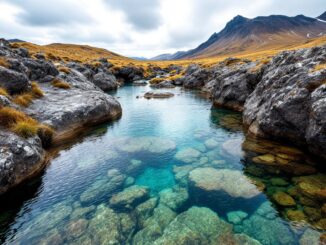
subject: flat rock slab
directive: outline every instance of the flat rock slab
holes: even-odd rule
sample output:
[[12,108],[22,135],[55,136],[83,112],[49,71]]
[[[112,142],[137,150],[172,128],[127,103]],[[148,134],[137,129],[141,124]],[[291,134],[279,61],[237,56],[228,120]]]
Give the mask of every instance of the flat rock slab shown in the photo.
[[174,96],[174,94],[169,92],[148,92],[144,94],[144,98],[150,99],[153,98],[169,98]]

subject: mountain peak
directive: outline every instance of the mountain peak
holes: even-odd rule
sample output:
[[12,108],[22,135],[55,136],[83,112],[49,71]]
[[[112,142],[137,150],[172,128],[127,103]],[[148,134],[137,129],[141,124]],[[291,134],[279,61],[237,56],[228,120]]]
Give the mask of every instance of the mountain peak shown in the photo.
[[317,17],[318,19],[326,21],[326,10],[324,13]]

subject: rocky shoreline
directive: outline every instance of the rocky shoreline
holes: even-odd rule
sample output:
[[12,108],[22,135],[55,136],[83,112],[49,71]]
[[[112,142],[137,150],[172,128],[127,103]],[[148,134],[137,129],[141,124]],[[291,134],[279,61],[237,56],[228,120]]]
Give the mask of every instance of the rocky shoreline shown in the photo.
[[[48,154],[46,149],[50,146],[60,145],[73,138],[90,126],[117,119],[122,115],[122,109],[118,101],[104,92],[112,89],[116,89],[119,85],[114,76],[109,70],[111,65],[105,60],[101,60],[93,67],[81,66],[76,63],[70,63],[66,66],[62,63],[53,63],[40,54],[35,57],[30,57],[28,50],[21,48],[11,48],[7,41],[0,40],[0,57],[2,61],[0,68],[0,86],[4,92],[0,95],[1,122],[0,129],[0,195],[8,190],[41,171],[47,163]],[[50,129],[48,139],[42,135],[38,124]],[[26,118],[9,125],[11,118],[15,119],[13,114],[18,114]],[[37,86],[40,96],[34,96],[33,85]],[[19,127],[18,133],[14,130]],[[35,127],[37,132],[33,132]]]
[[222,107],[242,112],[244,126],[249,134],[263,138],[277,140],[292,144],[305,149],[319,158],[326,159],[326,65],[326,46],[292,51],[285,51],[273,57],[255,61],[233,58],[229,58],[213,67],[203,68],[198,65],[191,65],[185,70],[185,75],[176,81],[174,85],[181,85],[185,88],[196,89],[208,94],[216,107]]
[[[118,101],[103,91],[114,90],[128,82],[146,84],[146,79],[152,79],[150,82],[153,89],[167,88],[182,86],[187,89],[198,89],[210,97],[214,106],[227,108],[243,113],[243,124],[249,134],[264,138],[285,141],[301,147],[305,147],[313,154],[326,160],[326,68],[326,46],[283,52],[275,56],[255,61],[233,58],[229,58],[211,67],[206,68],[196,64],[189,65],[186,69],[176,65],[171,65],[165,68],[150,65],[147,72],[144,68],[135,66],[115,67],[106,59],[100,59],[90,65],[76,62],[51,61],[42,54],[30,55],[27,49],[12,46],[3,38],[0,42],[0,86],[5,92],[0,93],[0,108],[10,108],[20,112],[41,125],[33,135],[18,136],[8,125],[0,124],[0,195],[44,168],[47,159],[46,154],[47,143],[39,129],[49,127],[54,133],[50,136],[51,144],[57,146],[73,138],[90,126],[117,119],[122,115],[122,109]],[[41,91],[42,96],[36,96],[33,92],[34,86]]]

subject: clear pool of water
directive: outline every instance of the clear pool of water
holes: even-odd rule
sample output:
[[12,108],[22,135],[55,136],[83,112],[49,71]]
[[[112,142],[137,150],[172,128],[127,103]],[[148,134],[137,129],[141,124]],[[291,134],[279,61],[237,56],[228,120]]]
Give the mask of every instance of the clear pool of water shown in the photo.
[[[324,189],[323,176],[320,170],[303,168],[302,173],[293,174],[285,163],[280,167],[268,163],[273,152],[282,159],[297,157],[305,158],[301,153],[273,143],[256,141],[246,138],[241,127],[241,115],[227,110],[212,109],[210,101],[191,91],[184,91],[178,88],[168,90],[175,94],[174,98],[149,100],[135,97],[149,91],[150,87],[125,86],[113,94],[122,103],[123,115],[118,121],[97,127],[73,144],[62,149],[40,176],[28,184],[2,199],[0,218],[1,241],[5,244],[267,244],[297,244],[304,241],[317,242],[325,224],[324,214],[320,211],[324,201],[302,195],[296,186],[303,176],[317,174],[318,186]],[[316,219],[310,217],[315,209]],[[256,158],[263,154],[264,158]],[[263,160],[263,164],[256,163]]]

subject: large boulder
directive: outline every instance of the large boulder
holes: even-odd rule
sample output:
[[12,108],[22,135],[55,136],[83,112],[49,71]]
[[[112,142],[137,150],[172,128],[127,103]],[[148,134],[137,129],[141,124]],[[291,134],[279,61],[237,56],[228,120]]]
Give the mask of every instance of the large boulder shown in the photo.
[[307,145],[310,151],[326,159],[326,108],[325,104],[326,94],[326,68],[315,69],[317,64],[326,62],[326,46],[307,49],[283,52],[274,57],[264,72],[262,79],[248,98],[244,107],[243,120],[245,125],[251,134],[272,138],[286,140],[299,145]]
[[100,73],[95,74],[93,78],[93,83],[98,87],[104,91],[108,91],[113,90],[118,88],[118,84],[114,75],[108,73],[102,72],[98,72]]
[[31,86],[31,85],[26,75],[22,73],[0,66],[0,87],[4,87],[6,89],[11,93],[18,93],[29,90]]
[[12,187],[20,183],[41,169],[41,168],[45,163],[41,141],[38,137],[31,138],[27,139],[22,138],[14,134],[7,131],[0,130],[0,194],[2,194]]

